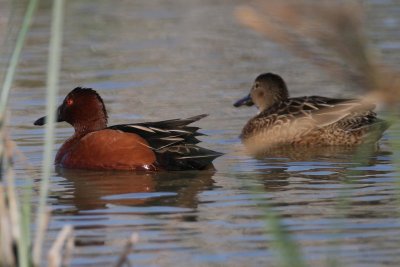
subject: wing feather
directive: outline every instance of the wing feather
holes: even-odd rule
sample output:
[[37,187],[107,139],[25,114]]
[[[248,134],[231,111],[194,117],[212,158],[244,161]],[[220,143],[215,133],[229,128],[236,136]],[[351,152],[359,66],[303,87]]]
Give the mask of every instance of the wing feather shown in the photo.
[[222,153],[217,152],[197,146],[196,144],[200,142],[197,137],[205,134],[198,133],[199,127],[187,126],[190,124],[207,116],[206,114],[200,115],[184,119],[175,119],[163,121],[116,125],[108,128],[138,135],[145,139],[156,154],[158,164],[168,170],[179,170],[204,169],[208,167],[214,159],[222,155]]

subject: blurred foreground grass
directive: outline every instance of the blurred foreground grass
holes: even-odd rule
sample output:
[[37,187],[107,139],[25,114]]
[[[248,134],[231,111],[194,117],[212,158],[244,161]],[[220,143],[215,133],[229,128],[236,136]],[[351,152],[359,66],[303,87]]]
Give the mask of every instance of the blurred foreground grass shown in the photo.
[[[13,158],[15,154],[14,145],[7,133],[7,106],[10,92],[23,46],[38,4],[38,0],[29,0],[23,20],[5,76],[1,92],[0,107],[0,135],[1,139],[0,146],[1,169],[0,186],[0,266],[8,267],[17,266],[27,267],[32,266],[43,266],[43,254],[47,254],[47,267],[68,266],[71,258],[74,245],[73,227],[65,224],[50,249],[44,253],[43,249],[47,228],[50,218],[50,214],[47,204],[50,177],[53,170],[53,151],[59,77],[61,61],[64,12],[64,0],[54,0],[53,2],[47,74],[47,89],[46,114],[48,119],[46,126],[44,140],[44,151],[40,186],[39,205],[35,213],[31,211],[31,204],[33,189],[32,183],[27,188],[23,188],[23,193],[17,193],[15,186],[13,167]],[[127,242],[116,262],[115,266],[121,266],[125,264],[133,246],[138,240],[138,235],[134,232]],[[35,229],[33,229],[31,223],[32,219],[36,220]],[[36,233],[33,238],[30,233]],[[8,25],[8,27],[15,27],[15,25]],[[22,3],[12,2],[16,5]],[[8,34],[12,33],[11,29]]]
[[[367,43],[362,22],[363,16],[362,7],[355,2],[343,1],[336,2],[330,1],[256,1],[252,4],[238,8],[236,15],[241,22],[300,56],[319,66],[327,72],[338,77],[338,81],[352,84],[365,90],[367,100],[379,100],[387,104],[391,112],[390,119],[398,127],[397,121],[398,117],[397,105],[400,98],[398,71],[383,64]],[[40,206],[36,215],[38,219],[35,242],[32,242],[30,224],[33,215],[30,209],[31,194],[23,195],[20,201],[14,186],[12,165],[13,145],[7,135],[5,126],[8,97],[22,47],[37,4],[37,0],[30,0],[26,13],[24,22],[17,40],[2,88],[0,107],[1,139],[0,147],[2,162],[2,180],[0,184],[0,266],[41,266],[42,244],[49,215],[46,209],[48,182],[52,167],[53,123],[49,123],[46,129],[46,144],[43,167]],[[48,93],[47,116],[54,119],[61,50],[63,0],[55,0],[54,2],[47,86]],[[305,266],[306,264],[301,251],[279,217],[270,206],[266,206],[266,220],[268,227],[273,234],[275,247],[281,253],[281,266]],[[61,252],[63,247],[67,247],[67,255],[71,252],[73,245],[72,235],[73,229],[68,226],[61,231],[60,237],[50,251],[50,262],[52,266],[67,265],[67,261],[62,262]],[[350,194],[346,189],[338,202],[338,213],[345,214]],[[369,153],[360,148],[360,152],[354,158],[354,162],[361,162],[369,157]],[[396,152],[396,163],[399,167],[400,155],[400,141],[396,140],[391,142]],[[122,265],[131,245],[137,240],[133,236],[125,251],[123,252],[117,265]],[[331,266],[337,266],[338,262],[331,260]],[[351,180],[347,179],[346,182],[351,186]],[[33,253],[30,251],[33,243]]]
[[[328,74],[337,78],[338,83],[347,84],[366,92],[361,100],[367,103],[382,103],[387,107],[389,115],[385,118],[390,122],[395,131],[399,128],[398,117],[399,119],[400,83],[399,70],[389,66],[380,61],[379,57],[369,45],[363,21],[365,15],[363,5],[358,1],[323,1],[291,0],[282,1],[272,0],[267,1],[257,0],[245,5],[239,6],[234,13],[238,21],[287,49],[292,53],[318,66]],[[266,215],[266,222],[268,230],[274,237],[275,248],[281,256],[280,266],[302,267],[306,265],[304,256],[301,252],[301,248],[285,228],[283,222],[273,209],[268,206],[264,207]],[[338,217],[344,218],[349,208],[353,182],[351,173],[346,173],[343,180],[344,186],[342,192],[338,197],[337,208]],[[368,160],[373,151],[369,145],[361,145],[354,156],[353,162],[361,165]],[[400,140],[391,139],[391,146],[395,152],[394,163],[400,170]],[[328,255],[327,266],[341,266],[338,255]],[[400,178],[396,185],[399,194],[396,198],[400,199]],[[339,232],[343,225],[339,224],[332,226]],[[340,243],[336,243],[336,251],[340,252]],[[262,144],[256,142],[253,147],[260,147]]]
[[338,82],[349,84],[362,89],[367,92],[365,98],[376,102],[381,101],[391,105],[398,105],[400,98],[400,83],[399,70],[384,64],[379,58],[378,53],[369,45],[363,20],[365,15],[361,1],[323,1],[291,0],[282,1],[272,0],[267,1],[257,0],[248,5],[237,7],[236,16],[241,23],[253,29],[273,41],[286,48],[295,55],[303,58],[316,65],[329,74],[338,78]]
[[[6,132],[6,115],[8,100],[21,52],[39,0],[30,0],[11,56],[2,87],[0,103],[0,122],[1,140],[0,147],[2,163],[0,189],[0,266],[41,266],[42,250],[44,237],[49,219],[49,212],[47,212],[47,202],[48,182],[52,168],[52,156],[54,121],[58,83],[58,77],[61,54],[61,46],[63,11],[63,0],[55,0],[53,4],[52,31],[49,52],[49,57],[47,89],[48,93],[47,110],[47,115],[53,118],[46,129],[44,162],[43,163],[40,196],[41,194],[40,204],[36,213],[37,221],[35,232],[36,234],[34,243],[31,234],[31,221],[34,216],[31,211],[31,203],[32,185],[19,197],[15,187],[13,164],[14,149],[13,144]],[[68,258],[63,258],[63,247],[67,244],[66,255],[70,255],[73,245],[72,230],[71,226],[66,226],[62,231],[48,254],[48,266],[57,266],[66,265]]]

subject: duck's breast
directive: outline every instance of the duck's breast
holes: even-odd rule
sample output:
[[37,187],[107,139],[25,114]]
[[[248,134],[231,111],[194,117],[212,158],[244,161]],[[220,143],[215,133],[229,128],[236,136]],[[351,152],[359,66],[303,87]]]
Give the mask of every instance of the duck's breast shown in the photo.
[[156,160],[155,154],[149,146],[148,142],[140,136],[135,134],[122,132],[117,130],[106,129],[87,134],[81,139],[65,153],[59,163],[63,167],[68,168],[102,170],[156,170],[154,165]]

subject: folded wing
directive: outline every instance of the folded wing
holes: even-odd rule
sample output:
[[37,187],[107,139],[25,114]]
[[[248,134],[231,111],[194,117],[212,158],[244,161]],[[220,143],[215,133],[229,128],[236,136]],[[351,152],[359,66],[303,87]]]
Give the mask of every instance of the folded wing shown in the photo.
[[154,122],[115,125],[110,127],[110,129],[137,134],[146,140],[151,148],[156,153],[158,165],[168,170],[179,170],[204,169],[211,165],[212,161],[216,158],[222,155],[222,153],[203,148],[197,145],[201,141],[196,138],[204,134],[198,132],[199,127],[187,126],[190,124],[207,116],[206,114],[200,115],[184,119],[177,119]]

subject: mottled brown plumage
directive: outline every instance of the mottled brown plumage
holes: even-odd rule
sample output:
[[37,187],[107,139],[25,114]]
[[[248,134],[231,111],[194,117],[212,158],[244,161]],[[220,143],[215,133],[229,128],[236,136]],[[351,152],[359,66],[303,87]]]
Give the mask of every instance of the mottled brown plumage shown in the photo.
[[251,105],[255,104],[259,108],[260,113],[248,121],[242,130],[241,137],[244,143],[257,148],[262,147],[269,147],[275,145],[291,144],[312,145],[354,145],[369,142],[376,142],[387,128],[389,123],[377,118],[373,110],[376,105],[355,99],[337,99],[318,96],[310,96],[290,98],[285,82],[280,76],[270,73],[265,73],[257,77],[248,96],[236,102],[233,106]]

